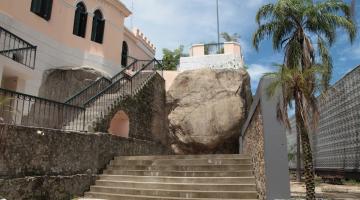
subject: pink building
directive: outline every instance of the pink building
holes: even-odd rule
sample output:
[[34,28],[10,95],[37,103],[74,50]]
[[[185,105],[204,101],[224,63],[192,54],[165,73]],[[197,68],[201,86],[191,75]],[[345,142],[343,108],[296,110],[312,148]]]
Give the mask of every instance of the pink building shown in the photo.
[[116,0],[7,0],[0,0],[0,7],[0,59],[0,71],[1,87],[33,95],[37,95],[42,79],[43,72],[48,69],[64,67],[72,67],[89,66],[112,76],[121,70],[122,66],[129,64],[128,56],[146,60],[154,58],[155,52],[155,46],[137,29],[131,31],[124,26],[124,20],[132,13],[120,1]]

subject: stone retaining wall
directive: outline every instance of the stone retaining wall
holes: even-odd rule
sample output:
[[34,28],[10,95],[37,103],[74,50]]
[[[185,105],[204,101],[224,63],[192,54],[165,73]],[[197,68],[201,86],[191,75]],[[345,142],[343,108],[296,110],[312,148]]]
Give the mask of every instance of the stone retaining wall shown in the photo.
[[251,157],[254,170],[253,172],[256,180],[256,186],[258,193],[259,200],[290,199],[290,183],[288,166],[287,147],[285,128],[279,120],[277,116],[278,111],[277,109],[282,103],[282,94],[280,90],[277,90],[273,96],[269,96],[267,91],[270,84],[275,80],[266,77],[261,79],[257,91],[250,109],[248,117],[242,129],[240,140],[240,151],[247,154]]
[[95,130],[101,132],[108,132],[111,121],[119,111],[123,111],[129,118],[129,137],[147,140],[159,141],[163,144],[168,144],[169,137],[168,130],[167,114],[165,108],[166,100],[165,81],[157,72],[146,84],[143,88],[142,88],[133,96],[127,96],[121,101],[114,104],[109,114],[95,124]]
[[262,116],[261,113],[260,106],[257,106],[255,113],[253,115],[249,125],[245,132],[243,140],[244,149],[244,153],[250,155],[254,169],[254,173],[257,191],[258,191],[259,199],[266,199],[266,187],[265,183],[266,181],[265,170],[264,147],[263,124]]
[[158,143],[141,140],[129,139],[102,133],[89,134],[73,132],[65,132],[58,130],[44,129],[14,126],[8,126],[0,125],[0,196],[9,200],[16,199],[64,199],[68,200],[70,196],[80,196],[94,183],[96,174],[100,173],[114,156],[119,155],[157,155],[168,154],[168,149]]

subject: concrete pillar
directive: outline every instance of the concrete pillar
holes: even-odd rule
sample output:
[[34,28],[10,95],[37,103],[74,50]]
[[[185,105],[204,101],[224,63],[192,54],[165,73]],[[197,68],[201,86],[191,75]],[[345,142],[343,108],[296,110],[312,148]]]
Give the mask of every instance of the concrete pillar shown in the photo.
[[290,183],[288,162],[286,130],[283,124],[278,120],[277,115],[277,107],[279,103],[282,104],[281,100],[282,94],[281,90],[277,90],[276,94],[270,98],[267,94],[267,90],[269,86],[274,80],[270,78],[262,78],[261,83],[259,84],[261,92],[261,106],[263,118],[264,140],[265,165],[266,183],[266,193],[267,199],[290,199]]
[[205,48],[204,44],[196,44],[192,45],[192,46],[190,50],[191,56],[204,56],[205,52]]
[[225,42],[224,45],[224,54],[231,54],[237,57],[242,57],[241,48],[240,44],[236,42]]

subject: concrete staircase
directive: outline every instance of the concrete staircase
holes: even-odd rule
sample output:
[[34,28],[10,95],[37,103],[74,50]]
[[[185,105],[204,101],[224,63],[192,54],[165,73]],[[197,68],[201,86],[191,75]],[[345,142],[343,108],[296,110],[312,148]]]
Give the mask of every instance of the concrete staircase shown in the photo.
[[140,156],[118,157],[111,161],[102,175],[100,175],[95,185],[91,187],[90,191],[85,193],[85,199],[133,200],[169,199],[173,200],[188,199],[192,200],[215,199],[257,199],[257,193],[255,187],[255,180],[252,171],[252,166],[249,157],[242,155],[172,155],[170,156]]
[[94,132],[93,125],[96,121],[101,119],[110,112],[111,108],[118,102],[116,101],[120,101],[126,96],[131,95],[135,95],[147,84],[149,80],[154,77],[156,73],[152,71],[141,71],[136,78],[138,78],[132,84],[129,82],[121,82],[118,84],[113,86],[113,88],[116,87],[116,89],[110,90],[113,89],[108,87],[109,91],[105,92],[97,97],[91,104],[85,106],[85,114],[80,114],[76,116],[71,121],[67,122],[63,129],[70,130],[74,127],[80,127],[84,126],[84,131]]

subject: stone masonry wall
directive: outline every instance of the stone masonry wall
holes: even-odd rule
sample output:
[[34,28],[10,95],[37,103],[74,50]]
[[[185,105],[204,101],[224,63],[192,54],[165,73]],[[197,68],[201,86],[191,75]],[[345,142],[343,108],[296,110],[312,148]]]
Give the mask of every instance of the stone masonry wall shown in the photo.
[[260,103],[257,107],[245,132],[243,140],[244,148],[244,153],[250,155],[254,169],[254,174],[256,181],[256,186],[260,200],[265,200],[266,198],[265,166],[264,149],[263,121],[261,112]]
[[94,183],[96,174],[101,173],[102,171],[113,157],[119,155],[155,155],[168,154],[169,150],[159,143],[134,139],[128,139],[102,133],[88,134],[73,132],[65,132],[58,130],[44,129],[14,126],[8,126],[0,125],[0,197],[8,199],[54,199],[67,200],[75,196],[80,196]]
[[126,98],[114,105],[110,113],[101,120],[96,123],[95,130],[101,132],[107,132],[110,126],[110,122],[118,111],[124,111],[128,115],[130,124],[129,125],[129,137],[147,140],[159,141],[164,144],[168,144],[169,137],[168,130],[167,114],[165,108],[166,100],[165,81],[157,72],[147,83],[144,87],[139,90],[138,93],[133,96],[127,96]]

